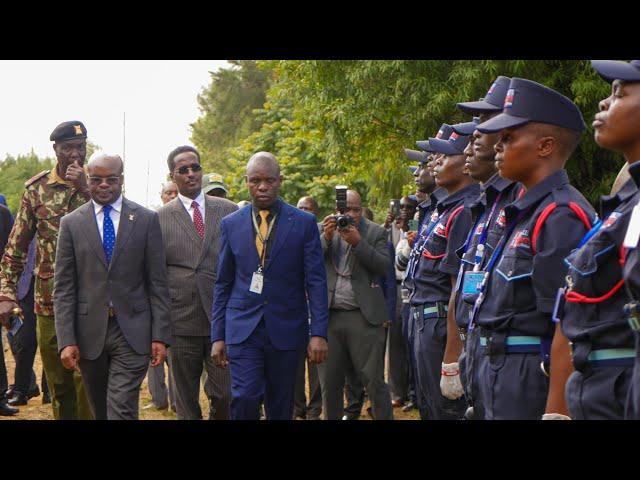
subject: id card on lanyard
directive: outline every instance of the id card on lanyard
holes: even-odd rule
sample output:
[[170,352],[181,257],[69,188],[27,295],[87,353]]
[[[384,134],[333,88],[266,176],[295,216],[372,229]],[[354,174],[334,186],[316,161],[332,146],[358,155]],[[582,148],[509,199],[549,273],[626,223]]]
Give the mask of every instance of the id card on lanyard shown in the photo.
[[[479,294],[485,271],[481,271],[481,267],[484,257],[485,247],[488,235],[497,206],[502,196],[501,191],[494,201],[478,241],[474,258],[474,264],[473,271],[464,272],[464,263],[461,263],[456,287],[456,291],[460,290],[461,283],[462,281],[462,290],[463,294],[473,295]],[[483,215],[479,215],[470,231],[463,248],[463,256],[465,255],[475,232],[480,222],[484,217],[484,212]]]
[[264,280],[263,275],[263,271],[265,263],[267,247],[267,243],[273,229],[277,215],[275,215],[270,223],[266,236],[263,238],[260,233],[256,218],[255,217],[252,211],[252,217],[253,225],[255,229],[256,235],[262,244],[262,251],[260,257],[260,261],[257,270],[253,273],[249,291],[253,293],[260,294],[262,293]]
[[492,254],[484,272],[478,272],[482,274],[482,280],[480,283],[479,294],[469,315],[469,321],[468,330],[472,331],[474,327],[475,319],[485,297],[487,285],[492,271],[503,251],[505,246],[516,227],[522,220],[529,210],[529,208],[520,212],[514,220],[508,227]]

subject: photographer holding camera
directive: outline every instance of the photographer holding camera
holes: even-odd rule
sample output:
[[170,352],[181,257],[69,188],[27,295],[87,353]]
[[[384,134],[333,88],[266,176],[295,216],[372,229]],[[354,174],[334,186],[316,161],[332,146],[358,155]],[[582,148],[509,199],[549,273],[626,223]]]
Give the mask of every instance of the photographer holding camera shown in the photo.
[[378,420],[389,420],[393,418],[389,389],[384,381],[384,353],[386,332],[383,324],[389,320],[383,293],[378,278],[386,274],[392,263],[385,229],[362,217],[361,197],[357,192],[338,186],[335,191],[338,214],[326,216],[321,226],[321,239],[328,282],[330,311],[328,333],[328,341],[331,346],[331,352],[325,364],[319,365],[325,415],[326,420],[339,420],[343,414],[343,392],[346,370],[350,363],[364,384],[372,403],[373,417]]

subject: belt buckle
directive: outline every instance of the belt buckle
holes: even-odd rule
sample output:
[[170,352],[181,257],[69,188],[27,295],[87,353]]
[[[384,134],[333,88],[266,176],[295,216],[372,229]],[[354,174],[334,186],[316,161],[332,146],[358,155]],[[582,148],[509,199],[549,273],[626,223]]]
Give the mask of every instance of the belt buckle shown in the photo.
[[624,313],[626,314],[628,323],[633,331],[640,332],[640,315],[639,306],[638,302],[633,301],[624,305]]
[[543,374],[548,378],[550,377],[550,375],[547,369],[544,361],[541,361],[540,364],[540,368]]

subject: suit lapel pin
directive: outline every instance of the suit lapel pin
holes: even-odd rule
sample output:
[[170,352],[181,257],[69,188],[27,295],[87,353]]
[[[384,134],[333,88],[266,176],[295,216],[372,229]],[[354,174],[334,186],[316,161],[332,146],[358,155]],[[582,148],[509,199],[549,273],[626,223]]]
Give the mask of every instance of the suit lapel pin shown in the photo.
[[129,220],[132,221],[134,220],[134,214],[129,214]]

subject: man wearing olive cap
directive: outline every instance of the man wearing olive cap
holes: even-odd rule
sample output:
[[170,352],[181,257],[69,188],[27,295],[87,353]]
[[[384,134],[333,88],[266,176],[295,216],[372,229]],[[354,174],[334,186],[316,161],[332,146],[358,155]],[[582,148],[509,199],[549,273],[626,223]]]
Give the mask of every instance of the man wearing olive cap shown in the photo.
[[35,288],[35,312],[37,316],[37,339],[51,395],[54,419],[92,419],[79,371],[66,371],[59,358],[54,319],[53,294],[55,254],[60,221],[62,217],[88,201],[90,197],[83,165],[85,161],[87,131],[81,121],[68,121],[57,126],[50,136],[57,159],[55,167],[37,174],[25,183],[26,190],[23,195],[15,223],[0,264],[0,321],[7,326],[12,309],[18,307],[16,290],[18,281],[26,263],[29,244],[36,237]]

